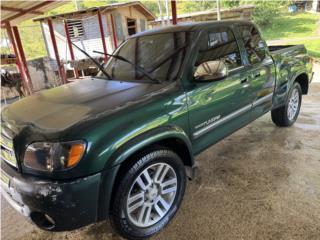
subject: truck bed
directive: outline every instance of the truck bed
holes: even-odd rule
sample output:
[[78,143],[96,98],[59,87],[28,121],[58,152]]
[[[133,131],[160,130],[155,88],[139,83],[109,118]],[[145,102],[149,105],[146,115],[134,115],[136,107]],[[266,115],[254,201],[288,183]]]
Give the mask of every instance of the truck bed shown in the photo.
[[[302,43],[301,45],[274,45],[268,46],[269,51],[273,59],[276,69],[276,84],[275,91],[279,93],[288,92],[290,79],[294,78],[297,73],[302,73],[306,71],[306,66],[310,63],[306,48]],[[274,107],[282,104],[286,100],[282,99],[284,95],[280,97],[281,93],[277,99],[278,100],[274,100]]]
[[270,52],[270,53],[275,54],[279,54],[291,51],[296,50],[300,48],[305,48],[304,45],[300,44],[302,45],[274,45],[268,46],[268,48]]

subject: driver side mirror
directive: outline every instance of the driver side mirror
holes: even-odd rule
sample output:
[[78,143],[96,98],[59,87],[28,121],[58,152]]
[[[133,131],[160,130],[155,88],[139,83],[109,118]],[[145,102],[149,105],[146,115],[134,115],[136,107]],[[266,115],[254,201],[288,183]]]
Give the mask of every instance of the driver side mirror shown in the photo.
[[198,66],[195,72],[194,77],[196,81],[203,82],[207,82],[211,81],[220,80],[226,77],[227,77],[227,67],[223,60],[217,60],[215,61],[208,61],[203,63]]

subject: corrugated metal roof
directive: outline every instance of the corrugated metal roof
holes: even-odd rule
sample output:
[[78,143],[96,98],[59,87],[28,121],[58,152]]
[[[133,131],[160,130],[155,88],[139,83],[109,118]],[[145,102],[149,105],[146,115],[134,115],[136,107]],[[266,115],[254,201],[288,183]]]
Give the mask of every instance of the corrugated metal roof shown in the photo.
[[62,5],[68,3],[68,1],[32,1],[28,0],[24,1],[5,1],[1,0],[1,24],[2,26],[5,22],[9,22],[12,24],[10,25],[15,25],[21,22],[26,20],[31,19],[37,16],[42,15],[46,12]]
[[110,11],[118,8],[127,7],[131,6],[136,8],[140,11],[146,16],[148,21],[152,21],[156,19],[153,13],[144,5],[139,1],[135,1],[133,2],[117,3],[105,5],[106,6],[94,7],[90,8],[66,13],[42,17],[34,19],[34,21],[42,21],[49,18],[53,18],[52,19],[60,17],[63,18],[70,18],[85,14],[99,10],[102,11],[107,10],[105,11]]

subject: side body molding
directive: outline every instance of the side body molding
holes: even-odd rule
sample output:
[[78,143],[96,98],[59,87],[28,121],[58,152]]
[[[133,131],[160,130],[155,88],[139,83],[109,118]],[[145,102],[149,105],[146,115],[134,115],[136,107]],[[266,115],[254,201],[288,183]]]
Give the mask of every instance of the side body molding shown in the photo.
[[111,157],[106,163],[105,169],[113,167],[122,163],[131,156],[135,153],[147,146],[154,144],[160,141],[165,141],[165,139],[177,139],[183,142],[187,148],[190,159],[190,167],[194,166],[194,160],[191,143],[189,138],[185,132],[180,128],[176,126],[164,126],[149,130],[132,139],[125,143],[121,146],[113,153]]

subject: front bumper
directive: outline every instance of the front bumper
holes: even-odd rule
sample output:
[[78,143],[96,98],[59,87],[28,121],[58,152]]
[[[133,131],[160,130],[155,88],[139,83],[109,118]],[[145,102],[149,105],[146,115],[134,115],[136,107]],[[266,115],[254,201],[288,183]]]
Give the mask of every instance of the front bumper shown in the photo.
[[[75,229],[89,224],[98,221],[102,214],[98,211],[103,209],[106,214],[111,193],[111,191],[101,191],[109,195],[100,196],[102,184],[108,181],[110,175],[103,172],[79,179],[68,181],[55,181],[45,180],[31,176],[24,176],[20,174],[14,169],[5,163],[1,161],[1,189],[2,195],[9,203],[12,207],[29,219],[42,229],[54,231],[62,231]],[[106,217],[104,213],[102,217]]]

